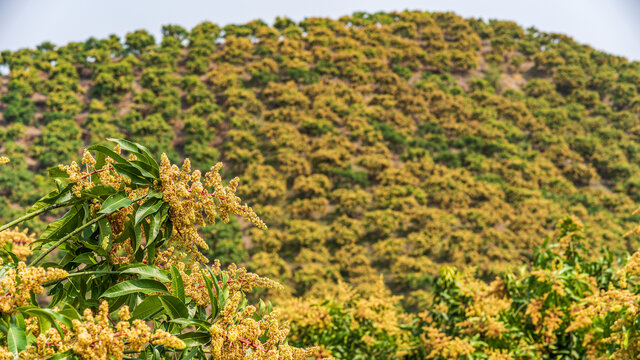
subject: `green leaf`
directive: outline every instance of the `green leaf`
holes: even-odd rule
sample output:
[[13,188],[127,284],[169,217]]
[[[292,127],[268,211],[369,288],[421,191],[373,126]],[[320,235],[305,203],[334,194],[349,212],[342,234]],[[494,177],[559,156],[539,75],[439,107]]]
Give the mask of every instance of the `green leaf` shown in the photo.
[[[142,235],[142,227],[139,225],[135,226],[131,225],[132,226],[133,237],[132,238],[133,242],[132,246],[134,252],[137,252],[141,245]],[[131,222],[126,223],[131,224]]]
[[[94,251],[97,254],[101,256],[107,257],[109,256],[108,252],[97,243],[92,242],[100,240],[95,238],[92,238],[84,240],[80,240],[80,244],[81,243],[89,249]],[[71,238],[75,241],[78,240],[76,237]],[[88,254],[93,255],[95,254],[88,253]]]
[[153,295],[146,298],[139,304],[135,307],[131,315],[133,319],[145,319],[158,311],[158,309],[163,309],[163,304],[160,300],[160,297],[157,295]]
[[5,249],[1,248],[0,249],[0,254],[2,254],[11,258],[12,262],[17,264],[20,260],[14,253]]
[[143,185],[150,185],[155,178],[145,178],[142,174],[138,169],[131,165],[127,164],[114,163],[112,165],[117,172],[121,175],[126,177],[130,179],[132,184]]
[[213,285],[215,289],[216,295],[219,295],[222,291],[219,282],[217,278],[213,272],[210,272],[212,281],[213,281]]
[[104,201],[100,210],[98,213],[103,214],[107,214],[112,213],[122,208],[130,206],[132,201],[123,190],[117,193],[110,196]]
[[67,201],[71,199],[73,195],[71,191],[72,187],[71,183],[61,190],[53,191],[41,198],[34,204],[29,208],[27,212],[30,213],[41,209],[49,205],[60,203],[60,198],[65,198]]
[[24,314],[40,318],[45,318],[49,324],[54,326],[58,331],[64,339],[64,334],[61,328],[57,322],[60,322],[69,328],[73,327],[71,319],[65,316],[50,309],[34,307],[29,307],[19,308],[18,310]]
[[149,199],[139,207],[136,212],[134,225],[138,225],[144,219],[148,216],[158,211],[164,203],[161,199]]
[[106,140],[119,144],[122,149],[135,154],[139,156],[137,157],[143,158],[145,162],[152,166],[156,165],[155,166],[156,170],[158,167],[157,162],[153,158],[152,154],[147,148],[142,145],[125,140],[121,139],[109,138]]
[[168,272],[152,265],[141,264],[134,266],[129,265],[126,269],[121,272],[123,273],[132,274],[136,274],[142,277],[151,278],[156,278],[160,281],[165,282],[170,282],[171,280],[169,277]]
[[170,320],[170,322],[178,324],[184,327],[187,327],[192,326],[201,328],[203,330],[207,331],[211,326],[212,325],[208,322],[203,320],[198,319],[194,319],[178,318],[180,319],[176,319]]
[[[192,359],[196,355],[198,351],[202,351],[201,347],[197,346],[198,347],[193,347],[191,351],[187,354],[180,358],[180,360],[188,360]],[[199,358],[205,358],[205,354],[200,354],[201,357]]]
[[210,314],[210,318],[214,318],[218,315],[220,308],[218,305],[218,302],[216,297],[213,292],[212,283],[213,282],[214,283],[217,281],[213,280],[213,281],[207,277],[205,272],[202,269],[202,273],[206,288],[210,299],[210,303],[212,307],[212,313]]
[[71,357],[73,354],[73,350],[69,349],[71,350],[64,351],[66,352],[56,354],[46,359],[47,360],[59,360],[74,359]]
[[185,343],[186,347],[200,346],[206,344],[211,340],[211,336],[209,332],[188,332],[176,336],[181,339]]
[[222,289],[219,282],[216,276],[211,269],[212,268],[206,267],[213,281],[213,284],[215,288],[217,301],[217,305],[218,309],[224,309],[228,296],[229,292],[227,284],[228,280],[228,276],[224,273],[222,273]]
[[74,206],[61,218],[49,224],[45,230],[40,237],[39,241],[50,239],[59,239],[76,229],[80,223],[84,215],[84,212],[80,206]]
[[183,302],[185,302],[185,298],[184,285],[183,279],[179,271],[175,265],[171,265],[171,277],[173,292],[174,295]]
[[163,198],[163,194],[162,191],[154,189],[152,190],[150,190],[147,195],[148,198],[154,198],[161,199]]
[[152,263],[154,263],[155,259],[156,248],[156,244],[152,243],[153,244],[147,244],[147,246],[145,248],[146,252],[147,262]]
[[81,316],[77,310],[73,307],[67,304],[62,310],[58,311],[58,313],[72,320],[75,319],[81,320]]
[[72,262],[77,263],[89,265],[92,265],[97,264],[98,261],[95,258],[93,253],[91,252],[85,252],[75,257],[72,261]]
[[56,166],[47,169],[48,176],[53,179],[56,178],[68,178],[69,176],[67,172],[67,171],[60,169],[60,167]]
[[140,171],[141,174],[145,177],[157,179],[159,178],[159,170],[157,169],[145,162],[137,160],[135,160],[130,162],[130,164]]
[[189,316],[188,311],[186,307],[182,301],[176,297],[168,295],[164,296],[160,296],[160,299],[164,307],[169,315],[172,319],[183,318],[188,318]]
[[95,145],[90,146],[86,149],[89,151],[94,151],[102,153],[107,156],[111,158],[119,163],[126,163],[128,162],[125,158],[103,145],[97,144]]
[[168,203],[163,203],[159,210],[151,217],[150,228],[150,234],[146,244],[148,244],[154,241],[158,236],[160,232],[162,226],[166,218],[168,211],[168,207],[169,207]]
[[82,195],[85,196],[92,198],[100,198],[104,196],[108,196],[116,193],[116,189],[111,186],[102,185],[98,185],[82,191]]
[[110,250],[112,241],[112,236],[113,236],[111,228],[109,221],[105,218],[98,222],[99,230],[99,240],[98,242],[101,248],[105,250]]
[[27,341],[26,334],[24,330],[12,324],[7,332],[7,336],[8,350],[15,355],[15,359],[21,351],[25,350],[27,345]]
[[139,293],[150,294],[158,292],[164,293],[168,293],[167,288],[160,282],[155,280],[145,279],[140,280],[131,280],[119,283],[106,290],[100,297],[112,298],[135,293]]

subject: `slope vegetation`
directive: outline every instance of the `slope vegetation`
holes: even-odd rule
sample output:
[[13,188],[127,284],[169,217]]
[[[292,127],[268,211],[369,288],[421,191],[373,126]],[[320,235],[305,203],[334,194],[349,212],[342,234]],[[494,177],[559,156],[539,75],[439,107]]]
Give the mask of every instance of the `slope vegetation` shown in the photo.
[[634,249],[638,243],[633,238],[621,239],[637,217],[630,216],[640,193],[640,96],[640,63],[612,56],[578,43],[567,36],[524,29],[512,22],[465,19],[454,14],[407,11],[394,13],[355,14],[338,19],[310,18],[298,23],[279,17],[272,27],[261,21],[223,27],[205,22],[188,31],[178,26],[164,26],[162,39],[155,39],[144,29],[127,34],[126,38],[93,39],[58,47],[45,43],[36,48],[2,53],[0,61],[11,70],[0,82],[0,152],[12,158],[11,170],[0,173],[0,218],[8,219],[36,200],[40,188],[50,186],[43,177],[48,167],[80,158],[79,148],[110,137],[127,138],[144,144],[157,152],[168,149],[171,160],[190,157],[194,166],[202,168],[223,160],[225,176],[240,176],[243,198],[252,204],[271,230],[256,233],[241,221],[229,227],[211,226],[204,231],[212,246],[209,256],[246,264],[251,270],[289,284],[292,294],[318,292],[342,279],[357,287],[374,285],[381,273],[390,289],[408,296],[409,304],[420,299],[441,265],[476,266],[485,278],[521,265],[564,215],[574,215],[587,224],[585,234],[592,248],[608,247],[619,254]]

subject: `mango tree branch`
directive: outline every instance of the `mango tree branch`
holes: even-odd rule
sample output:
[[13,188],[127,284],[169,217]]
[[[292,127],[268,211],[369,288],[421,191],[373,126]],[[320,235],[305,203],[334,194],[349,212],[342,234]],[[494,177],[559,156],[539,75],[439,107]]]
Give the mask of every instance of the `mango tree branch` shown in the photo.
[[103,214],[86,223],[76,229],[70,233],[63,237],[53,244],[53,245],[43,252],[28,265],[30,266],[34,266],[38,264],[43,258],[67,240],[73,236],[77,234],[86,228],[103,219],[107,217],[110,214]]
[[[88,227],[96,223],[110,215],[109,213],[107,214],[103,214],[95,218],[79,227],[70,233],[66,235],[53,244],[53,245],[43,252],[31,262],[29,266],[34,266],[38,264],[44,257],[50,253],[59,246],[73,236],[79,233]],[[143,195],[133,200],[132,203],[139,201],[147,197],[147,195]]]
[[42,286],[47,287],[54,284],[58,283],[64,280],[72,277],[88,275],[109,275],[109,274],[113,275],[122,274],[122,271],[78,271],[80,272],[70,273],[64,278],[53,280],[43,283],[42,282]]
[[1,232],[11,227],[20,223],[28,220],[48,211],[54,209],[70,205],[66,203],[61,204],[55,204],[47,206],[33,212],[27,214],[8,223],[4,225],[0,226],[0,232]]

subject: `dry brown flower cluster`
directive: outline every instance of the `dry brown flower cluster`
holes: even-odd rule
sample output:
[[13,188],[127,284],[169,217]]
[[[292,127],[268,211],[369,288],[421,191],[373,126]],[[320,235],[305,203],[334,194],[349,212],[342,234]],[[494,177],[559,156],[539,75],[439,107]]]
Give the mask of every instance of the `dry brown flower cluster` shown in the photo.
[[30,304],[30,293],[39,294],[44,291],[42,284],[49,281],[62,279],[67,276],[67,272],[63,270],[54,268],[29,267],[23,262],[19,262],[15,268],[9,268],[0,280],[0,287],[3,291],[0,295],[0,313],[10,313],[15,311],[18,307]]
[[8,229],[4,231],[0,232],[0,247],[3,247],[7,244],[11,244],[11,250],[18,258],[25,261],[27,257],[32,254],[32,252],[29,245],[35,241],[35,234],[29,234],[27,229],[20,231],[18,227],[12,229]]
[[[82,321],[73,319],[73,329],[62,326],[64,338],[54,327],[37,335],[37,344],[28,346],[26,350],[20,353],[20,360],[32,360],[43,359],[70,349],[82,360],[95,360],[122,359],[126,349],[135,352],[143,350],[148,343],[179,349],[185,348],[184,342],[176,337],[162,330],[153,331],[144,321],[137,319],[130,322],[129,308],[125,305],[119,311],[120,322],[112,323],[107,302],[103,301],[95,315],[90,309],[86,309]],[[4,349],[0,348],[0,360]]]

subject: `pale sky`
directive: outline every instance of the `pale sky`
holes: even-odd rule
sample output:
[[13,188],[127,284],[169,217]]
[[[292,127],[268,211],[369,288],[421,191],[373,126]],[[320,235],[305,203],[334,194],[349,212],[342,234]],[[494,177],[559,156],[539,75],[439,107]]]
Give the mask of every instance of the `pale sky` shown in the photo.
[[159,39],[161,26],[165,24],[177,24],[189,29],[205,19],[221,25],[247,22],[258,18],[272,24],[276,16],[286,16],[299,21],[310,16],[326,16],[334,18],[358,11],[374,12],[379,11],[404,10],[453,11],[465,17],[512,20],[525,27],[534,26],[541,31],[565,33],[578,41],[613,54],[625,56],[631,60],[640,60],[640,0],[415,0],[332,0],[310,1],[276,0],[176,0],[172,1],[158,0],[0,0],[0,50],[33,47],[45,41],[60,45],[72,41],[83,41],[92,36],[102,38],[114,33],[122,37],[127,32],[143,28],[151,32]]

